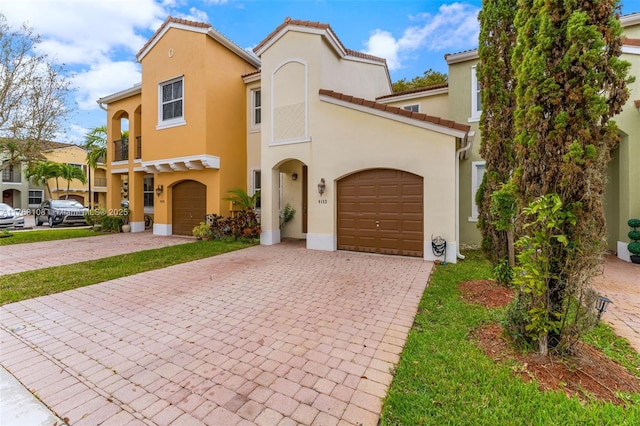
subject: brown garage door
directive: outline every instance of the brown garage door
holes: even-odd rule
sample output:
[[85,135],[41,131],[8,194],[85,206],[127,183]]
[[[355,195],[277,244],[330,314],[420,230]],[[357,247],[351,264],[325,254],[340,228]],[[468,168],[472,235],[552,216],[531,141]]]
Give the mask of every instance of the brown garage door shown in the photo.
[[192,229],[201,222],[205,220],[206,210],[206,186],[196,181],[183,181],[173,187],[172,196],[172,233],[178,235],[192,235]]
[[397,170],[385,169],[372,169],[347,176],[338,182],[338,249],[386,254],[422,257],[424,241],[423,232],[423,177]]

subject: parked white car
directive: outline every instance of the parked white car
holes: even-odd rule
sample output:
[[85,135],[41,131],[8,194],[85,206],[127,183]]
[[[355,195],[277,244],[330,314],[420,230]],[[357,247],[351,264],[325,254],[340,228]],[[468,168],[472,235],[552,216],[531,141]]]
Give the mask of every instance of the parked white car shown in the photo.
[[25,224],[24,218],[20,210],[21,209],[15,209],[7,204],[3,203],[0,203],[0,228],[23,228]]

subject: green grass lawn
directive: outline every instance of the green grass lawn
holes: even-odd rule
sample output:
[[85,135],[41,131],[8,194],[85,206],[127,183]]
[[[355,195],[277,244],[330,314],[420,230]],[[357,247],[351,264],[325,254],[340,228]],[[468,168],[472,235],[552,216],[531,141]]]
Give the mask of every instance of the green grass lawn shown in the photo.
[[60,229],[36,230],[30,231],[24,230],[16,231],[12,230],[6,232],[12,236],[8,237],[2,237],[5,231],[0,231],[0,246],[28,243],[47,241],[66,239],[74,238],[89,237],[104,235],[109,235],[106,233],[98,232],[85,228],[61,228]]
[[[482,353],[468,338],[472,331],[483,324],[499,319],[504,309],[492,310],[463,302],[457,289],[457,284],[466,281],[491,277],[490,265],[477,252],[473,252],[461,263],[437,266],[424,295],[383,408],[381,425],[626,425],[640,425],[640,394],[625,395],[629,403],[627,408],[595,401],[586,404],[561,392],[541,392],[535,383],[524,383],[512,373],[518,366],[513,362],[497,364]],[[601,348],[608,348],[611,357],[623,361],[635,374],[639,374],[640,356],[614,336],[608,327],[600,324],[589,338],[590,342]]]
[[181,263],[209,257],[255,245],[257,241],[199,241],[168,247],[131,253],[95,260],[19,273],[0,276],[0,305],[81,287],[143,272],[162,268]]

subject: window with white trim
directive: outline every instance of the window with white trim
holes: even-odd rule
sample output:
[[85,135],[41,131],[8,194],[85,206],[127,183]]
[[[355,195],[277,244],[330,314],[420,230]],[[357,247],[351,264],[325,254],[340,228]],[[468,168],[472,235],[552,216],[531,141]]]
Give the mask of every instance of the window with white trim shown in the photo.
[[471,188],[471,216],[469,217],[469,221],[478,221],[478,207],[476,203],[476,194],[482,182],[485,171],[485,161],[472,161]]
[[418,104],[414,104],[410,105],[407,105],[403,106],[403,109],[413,112],[420,112],[420,105]]
[[[253,194],[261,190],[261,170],[253,170],[252,172]],[[259,196],[256,203],[256,208],[260,208],[261,206],[261,201]]]
[[252,102],[252,121],[251,123],[252,127],[256,128],[260,127],[261,121],[261,89],[251,90]]
[[183,76],[175,79],[159,84],[159,113],[158,118],[159,126],[169,126],[173,125],[184,124],[184,81]]
[[471,118],[474,121],[480,118],[482,110],[481,97],[481,88],[479,83],[477,79],[476,70],[476,66],[471,67]]
[[145,212],[149,208],[153,209],[154,205],[154,175],[148,175],[144,176],[143,187],[143,194]]
[[43,201],[44,195],[44,191],[42,190],[29,190],[28,197],[28,202],[29,206],[33,207],[34,206],[39,206]]

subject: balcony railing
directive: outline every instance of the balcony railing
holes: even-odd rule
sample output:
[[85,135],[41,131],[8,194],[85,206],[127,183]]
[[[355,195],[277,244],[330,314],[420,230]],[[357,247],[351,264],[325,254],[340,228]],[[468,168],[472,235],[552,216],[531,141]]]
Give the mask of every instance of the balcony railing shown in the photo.
[[128,146],[128,139],[123,139],[121,140],[115,140],[114,142],[115,150],[114,161],[126,161],[129,159]]
[[19,171],[15,171],[11,169],[6,169],[2,171],[2,181],[6,183],[21,183],[22,181],[22,177],[20,172]]
[[107,179],[105,178],[94,178],[94,186],[99,187],[106,187],[107,185]]
[[141,136],[136,136],[136,142],[135,155],[135,159],[141,159],[142,155],[142,149],[141,140]]

